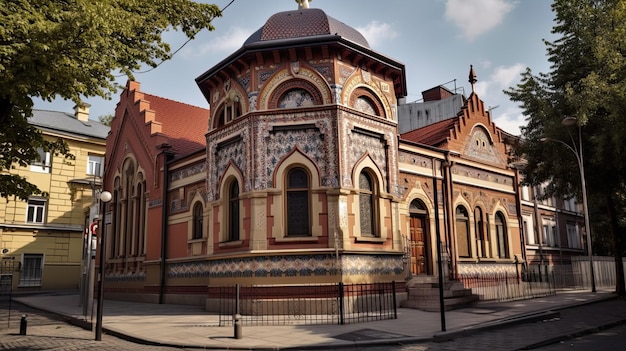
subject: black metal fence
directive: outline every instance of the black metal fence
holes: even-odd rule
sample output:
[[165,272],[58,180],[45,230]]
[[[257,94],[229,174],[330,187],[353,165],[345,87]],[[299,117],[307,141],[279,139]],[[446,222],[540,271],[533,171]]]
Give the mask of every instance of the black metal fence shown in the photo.
[[217,311],[219,315],[219,326],[233,325],[234,315],[239,314],[241,325],[286,325],[299,324],[303,325],[326,324],[347,324],[397,318],[396,297],[396,289],[395,282],[364,284],[331,284],[284,286],[225,286],[217,288]]
[[466,288],[471,288],[473,294],[478,295],[480,300],[486,300],[507,301],[533,298],[552,295],[556,294],[556,286],[554,273],[543,274],[539,272],[529,271],[521,274],[503,273],[487,273],[465,274],[459,275],[459,280],[463,283]]

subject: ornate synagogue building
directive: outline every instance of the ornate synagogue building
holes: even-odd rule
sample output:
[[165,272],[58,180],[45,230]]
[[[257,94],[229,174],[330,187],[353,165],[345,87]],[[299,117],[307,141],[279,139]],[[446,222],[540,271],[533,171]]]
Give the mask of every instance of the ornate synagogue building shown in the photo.
[[472,68],[469,77],[473,92],[466,99],[440,86],[423,93],[428,101],[442,101],[453,95],[460,103],[455,113],[435,123],[399,134],[400,101],[406,96],[405,65],[371,49],[366,39],[355,29],[327,15],[323,10],[305,7],[275,14],[239,48],[195,80],[211,107],[210,111],[141,92],[139,82],[129,82],[120,98],[107,142],[104,188],[113,194],[113,200],[105,205],[106,256],[105,285],[106,297],[204,305],[209,287],[236,284],[259,285],[395,282],[402,288],[428,282],[440,275],[453,282],[461,273],[489,271],[518,272],[524,263],[515,172],[508,167],[504,137],[473,90],[476,76]]

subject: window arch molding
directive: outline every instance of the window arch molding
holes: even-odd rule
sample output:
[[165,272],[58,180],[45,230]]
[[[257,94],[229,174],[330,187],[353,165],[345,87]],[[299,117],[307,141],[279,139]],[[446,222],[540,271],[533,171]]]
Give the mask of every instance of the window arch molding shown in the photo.
[[[356,236],[363,238],[376,238],[385,239],[386,235],[383,229],[382,210],[384,203],[383,197],[385,186],[382,174],[370,156],[365,156],[355,167],[352,175],[356,199],[354,203],[353,213],[357,214],[358,221],[355,232]],[[370,189],[364,189],[364,181],[369,183]],[[367,230],[368,222],[371,222],[371,230]],[[370,211],[368,214],[363,211]]]
[[298,87],[303,88],[308,91],[314,96],[319,93],[319,105],[331,104],[333,99],[330,87],[326,79],[315,70],[305,65],[300,64],[296,73],[293,68],[289,69],[286,67],[274,73],[266,82],[259,92],[257,103],[257,109],[262,110],[277,108],[278,99],[288,90]]
[[147,190],[147,185],[145,177],[145,172],[138,163],[134,155],[130,154],[121,162],[121,167],[117,169],[113,177],[114,179],[112,192],[113,196],[113,201],[110,206],[112,210],[112,223],[114,230],[112,236],[108,236],[108,240],[110,244],[109,257],[132,257],[145,256],[146,252]]
[[498,257],[503,259],[510,258],[509,239],[509,232],[505,213],[499,210],[495,212],[494,219],[494,224],[495,230],[494,234],[496,242],[496,250]]
[[[354,89],[351,94],[348,102],[349,106],[358,110],[369,114],[373,114],[382,118],[386,118],[385,110],[381,101],[379,97],[373,92],[369,89],[361,86]],[[372,112],[362,111],[364,110],[358,107],[360,101],[364,101],[368,103],[371,107],[373,111]]]
[[457,204],[455,208],[455,229],[457,252],[458,257],[463,258],[469,258],[473,256],[472,244],[471,235],[470,216],[467,205],[462,204]]
[[[235,166],[230,164],[222,176],[220,186],[220,205],[222,209],[220,217],[220,233],[218,234],[219,242],[229,242],[242,241],[245,236],[246,232],[243,226],[243,198],[243,186],[244,182],[242,172]],[[236,198],[233,198],[233,186],[237,186]],[[236,209],[237,213],[232,212]]]
[[[273,183],[277,188],[281,190],[271,205],[271,211],[275,216],[275,224],[272,230],[272,235],[277,241],[306,240],[316,239],[322,235],[323,228],[320,217],[320,214],[323,210],[320,204],[317,192],[320,186],[320,181],[319,171],[314,162],[296,148],[291,153],[280,161],[273,175]],[[309,184],[308,188],[309,194],[309,219],[310,235],[304,236],[289,236],[287,225],[287,181],[289,176],[289,172],[297,168],[304,170],[307,174],[309,178]]]
[[215,129],[231,123],[243,115],[247,110],[247,108],[244,97],[246,95],[237,89],[231,89],[216,105],[217,107],[214,114],[212,114],[211,123],[211,129]]

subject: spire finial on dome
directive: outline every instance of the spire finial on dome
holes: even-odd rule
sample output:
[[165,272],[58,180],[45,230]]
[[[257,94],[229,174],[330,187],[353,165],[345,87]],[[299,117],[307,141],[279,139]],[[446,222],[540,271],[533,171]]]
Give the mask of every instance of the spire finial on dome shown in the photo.
[[470,83],[471,84],[472,92],[474,92],[474,85],[477,81],[477,76],[473,68],[473,65],[470,65],[469,80],[468,80]]
[[298,8],[299,10],[304,9],[308,9],[309,7],[309,2],[313,0],[295,0],[298,4]]

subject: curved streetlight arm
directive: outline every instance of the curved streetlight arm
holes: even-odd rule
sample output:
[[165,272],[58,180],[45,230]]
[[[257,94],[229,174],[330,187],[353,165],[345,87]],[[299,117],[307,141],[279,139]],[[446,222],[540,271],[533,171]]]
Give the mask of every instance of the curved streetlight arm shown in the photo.
[[581,190],[582,194],[585,229],[587,240],[587,249],[590,266],[591,284],[592,292],[596,292],[595,277],[594,271],[593,256],[591,239],[590,224],[589,218],[586,185],[583,157],[582,152],[583,152],[582,145],[582,132],[579,125],[579,144],[578,149],[576,149],[561,140],[548,138],[541,138],[541,142],[553,141],[561,144],[564,146],[574,154],[578,163],[581,181]]

